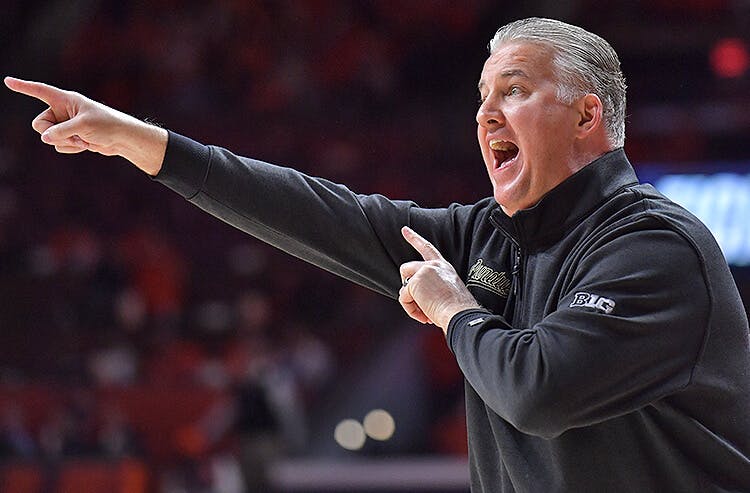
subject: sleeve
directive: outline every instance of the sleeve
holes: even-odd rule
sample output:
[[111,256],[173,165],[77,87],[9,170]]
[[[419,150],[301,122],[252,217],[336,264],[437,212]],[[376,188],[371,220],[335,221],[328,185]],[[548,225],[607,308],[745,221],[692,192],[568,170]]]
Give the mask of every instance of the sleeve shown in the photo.
[[634,231],[609,241],[583,256],[554,311],[530,328],[515,328],[502,318],[480,310],[462,312],[453,317],[447,332],[448,341],[467,380],[490,408],[521,431],[548,438],[556,436],[571,428],[586,426],[628,413],[685,387],[690,381],[706,335],[710,310],[710,296],[698,252],[686,238],[670,230]]
[[354,193],[344,186],[323,179],[311,177],[292,169],[238,156],[222,148],[203,145],[171,131],[162,168],[155,179],[178,193],[195,205],[237,228],[295,256],[382,294],[396,298],[401,284],[399,270],[401,263],[417,258],[417,254],[401,237],[400,228],[407,224],[447,251],[456,260],[462,255],[463,242],[455,239],[467,237],[460,232],[467,226],[467,214],[473,208],[456,204],[444,209],[424,209],[409,201],[392,201],[380,195],[362,195]]

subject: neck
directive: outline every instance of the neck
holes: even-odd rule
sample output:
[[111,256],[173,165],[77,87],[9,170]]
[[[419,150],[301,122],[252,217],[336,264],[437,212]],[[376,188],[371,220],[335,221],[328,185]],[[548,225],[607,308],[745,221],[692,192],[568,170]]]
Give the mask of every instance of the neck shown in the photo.
[[615,149],[603,135],[598,138],[593,140],[589,139],[577,142],[572,150],[571,159],[571,171],[574,173],[605,154]]

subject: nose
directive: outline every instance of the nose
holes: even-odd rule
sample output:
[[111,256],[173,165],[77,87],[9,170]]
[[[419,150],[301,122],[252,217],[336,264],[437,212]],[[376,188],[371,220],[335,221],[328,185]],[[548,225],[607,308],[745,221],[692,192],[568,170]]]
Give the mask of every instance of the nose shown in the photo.
[[504,126],[505,122],[504,116],[498,105],[492,103],[492,102],[488,97],[480,106],[477,112],[476,119],[478,125],[482,126],[489,130],[492,130]]

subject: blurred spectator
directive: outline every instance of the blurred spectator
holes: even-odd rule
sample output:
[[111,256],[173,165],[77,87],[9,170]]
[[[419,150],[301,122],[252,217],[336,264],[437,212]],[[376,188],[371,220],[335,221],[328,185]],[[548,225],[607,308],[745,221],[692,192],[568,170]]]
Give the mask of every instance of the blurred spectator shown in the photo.
[[105,457],[111,459],[117,459],[125,457],[140,456],[143,452],[142,444],[137,434],[130,424],[121,410],[115,406],[107,406],[102,413],[97,433],[98,448]]
[[182,254],[171,243],[166,236],[151,225],[145,225],[129,232],[121,238],[118,247],[119,257],[128,270],[131,284],[145,304],[147,312],[153,316],[158,323],[176,323],[181,315],[184,307],[185,285],[188,273]]
[[32,459],[38,451],[34,440],[26,425],[22,408],[12,403],[2,409],[2,414],[0,418],[0,461],[10,459]]
[[267,466],[282,453],[284,446],[281,415],[285,410],[285,402],[274,402],[274,385],[284,390],[286,381],[282,378],[276,379],[279,360],[278,349],[271,337],[271,331],[278,322],[274,317],[273,306],[268,296],[258,291],[247,291],[238,297],[236,304],[236,337],[227,347],[226,359],[235,400],[230,404],[231,425],[239,440],[239,460],[247,488],[251,491],[270,491],[270,486],[266,474]]
[[307,325],[303,323],[297,323],[288,325],[285,331],[284,345],[286,349],[287,360],[286,364],[297,382],[306,406],[311,406],[334,376],[335,366],[334,356],[330,347],[322,340],[314,335]]
[[196,384],[201,369],[207,358],[203,347],[196,342],[186,338],[182,338],[177,331],[169,327],[157,326],[154,330],[153,337],[154,341],[150,354],[147,370],[147,379],[150,383],[163,386],[190,386]]
[[93,456],[99,451],[96,436],[95,426],[96,422],[93,412],[93,405],[92,396],[83,391],[75,394],[74,402],[68,405],[64,404],[57,408],[52,410],[46,422],[42,424],[39,434],[39,442],[42,453],[48,461],[55,463],[65,458],[87,456]]
[[121,330],[110,329],[105,331],[104,341],[99,343],[89,356],[89,368],[93,382],[100,386],[123,386],[135,383],[138,375],[138,355],[135,349],[126,339],[126,334]]

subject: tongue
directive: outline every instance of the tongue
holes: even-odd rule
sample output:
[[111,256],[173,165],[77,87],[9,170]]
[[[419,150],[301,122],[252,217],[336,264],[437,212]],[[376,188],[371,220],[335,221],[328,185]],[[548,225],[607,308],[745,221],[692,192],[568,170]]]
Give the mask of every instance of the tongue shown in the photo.
[[506,162],[512,160],[518,153],[518,147],[514,147],[507,150],[496,150],[495,153],[496,157],[501,165]]

